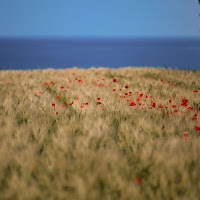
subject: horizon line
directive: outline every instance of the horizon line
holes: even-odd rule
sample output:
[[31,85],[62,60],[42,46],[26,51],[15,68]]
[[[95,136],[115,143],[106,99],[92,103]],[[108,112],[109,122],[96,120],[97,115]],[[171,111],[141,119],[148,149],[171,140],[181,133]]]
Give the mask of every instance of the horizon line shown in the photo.
[[146,36],[142,35],[144,36],[0,36],[0,39],[141,39],[139,38],[144,39],[164,39],[200,39],[200,35],[190,35],[182,36],[184,35],[166,36],[155,36],[157,35],[151,36]]

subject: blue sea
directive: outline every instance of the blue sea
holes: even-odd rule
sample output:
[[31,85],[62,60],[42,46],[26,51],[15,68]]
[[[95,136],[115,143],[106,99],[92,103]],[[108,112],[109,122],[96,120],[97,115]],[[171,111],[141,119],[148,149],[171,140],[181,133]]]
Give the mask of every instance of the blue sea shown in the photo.
[[200,71],[200,38],[44,38],[0,38],[0,70],[27,70],[51,68],[58,69],[78,67],[79,68],[103,67],[110,68],[117,68],[130,66],[135,67],[157,67],[192,70]]

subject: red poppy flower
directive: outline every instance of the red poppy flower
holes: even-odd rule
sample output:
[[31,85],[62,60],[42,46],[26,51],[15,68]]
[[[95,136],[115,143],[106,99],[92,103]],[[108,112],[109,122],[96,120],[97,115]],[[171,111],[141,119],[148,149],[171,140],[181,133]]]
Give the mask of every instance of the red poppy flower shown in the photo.
[[100,103],[102,102],[97,102],[98,105],[102,104]]
[[196,114],[195,112],[195,116],[198,116],[197,112]]
[[65,87],[60,87],[62,89]]
[[97,86],[101,87],[103,85],[101,83]]
[[143,94],[139,94],[141,99],[142,97],[143,99]]
[[80,108],[83,108],[85,106],[80,106]]
[[182,99],[182,103],[183,101],[186,105],[188,103],[186,99]]
[[58,99],[61,98],[57,96],[56,98]]
[[54,85],[55,83],[51,81],[51,84]]
[[120,98],[125,98],[125,96],[120,96]]
[[182,99],[183,104],[182,102],[181,106],[183,106],[187,107],[188,102],[187,101],[186,99]]
[[136,179],[135,177],[135,182],[139,184],[143,183],[142,182],[142,178],[137,177]]
[[128,93],[125,93],[125,95],[128,95]]
[[196,131],[200,131],[200,127],[196,126],[194,127]]
[[97,100],[100,100],[100,98],[97,98]]
[[183,134],[184,138],[188,139],[189,137],[187,133],[185,133]]
[[116,89],[113,89],[113,91],[116,91]]
[[88,103],[83,103],[83,105],[88,105]]
[[128,88],[130,87],[127,85],[125,85],[126,90]]
[[74,104],[74,102],[70,103],[72,104],[68,104],[70,105]]
[[64,105],[66,105],[66,102],[64,102]]
[[195,117],[193,118],[191,119],[193,120],[197,120],[197,118]]
[[145,97],[148,98],[148,96]]
[[188,107],[189,110],[195,110],[191,107]]
[[197,93],[199,91],[197,90],[193,90],[194,93]]
[[137,99],[135,100],[138,102],[141,100]]
[[115,78],[114,77],[113,82],[117,82],[117,79]]
[[187,107],[187,104],[183,103],[180,105],[183,106]]
[[46,86],[50,83],[47,83],[49,82],[45,83],[45,87]]
[[164,106],[160,105],[159,108],[162,108]]
[[131,106],[135,106],[136,105],[133,101],[130,105]]
[[173,108],[176,108],[176,105],[172,105]]
[[157,105],[154,103],[152,103],[151,106],[154,107]]
[[7,84],[10,85],[10,83]]
[[59,112],[56,112],[56,116],[58,113]]
[[171,103],[171,100],[169,100],[169,103]]
[[53,102],[52,106],[55,107],[55,104]]
[[42,94],[41,90],[39,93],[40,94]]

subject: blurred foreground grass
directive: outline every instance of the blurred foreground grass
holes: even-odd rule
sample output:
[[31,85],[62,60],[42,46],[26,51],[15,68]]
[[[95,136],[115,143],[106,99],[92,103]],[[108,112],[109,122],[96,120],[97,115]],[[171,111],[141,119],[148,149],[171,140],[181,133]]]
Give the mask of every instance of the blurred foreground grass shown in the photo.
[[[74,68],[65,70],[5,71],[0,71],[0,199],[8,200],[43,199],[83,200],[142,199],[158,199],[195,200],[200,199],[199,195],[200,187],[200,132],[193,127],[200,127],[200,72],[165,69],[143,68],[125,68],[117,70],[112,69],[94,68],[87,70]],[[181,106],[183,98],[187,101],[187,105]],[[115,77],[118,82],[112,82]],[[189,138],[182,136],[186,133]],[[131,102],[136,105],[130,106]]]

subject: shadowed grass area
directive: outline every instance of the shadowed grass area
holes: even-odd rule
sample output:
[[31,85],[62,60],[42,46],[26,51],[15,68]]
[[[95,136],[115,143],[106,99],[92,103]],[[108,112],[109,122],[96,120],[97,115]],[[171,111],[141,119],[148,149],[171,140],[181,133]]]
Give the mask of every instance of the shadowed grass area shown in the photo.
[[[17,199],[42,199],[56,199],[101,200],[120,199],[124,200],[133,199],[191,199],[195,200],[199,199],[200,181],[200,132],[196,127],[200,127],[200,72],[165,69],[143,68],[125,68],[116,70],[112,69],[94,68],[88,70],[73,68],[75,69],[61,70],[7,71],[0,71],[0,185],[0,199],[8,200]],[[117,82],[113,82],[113,78],[117,78]],[[183,98],[187,103],[183,104]]]

